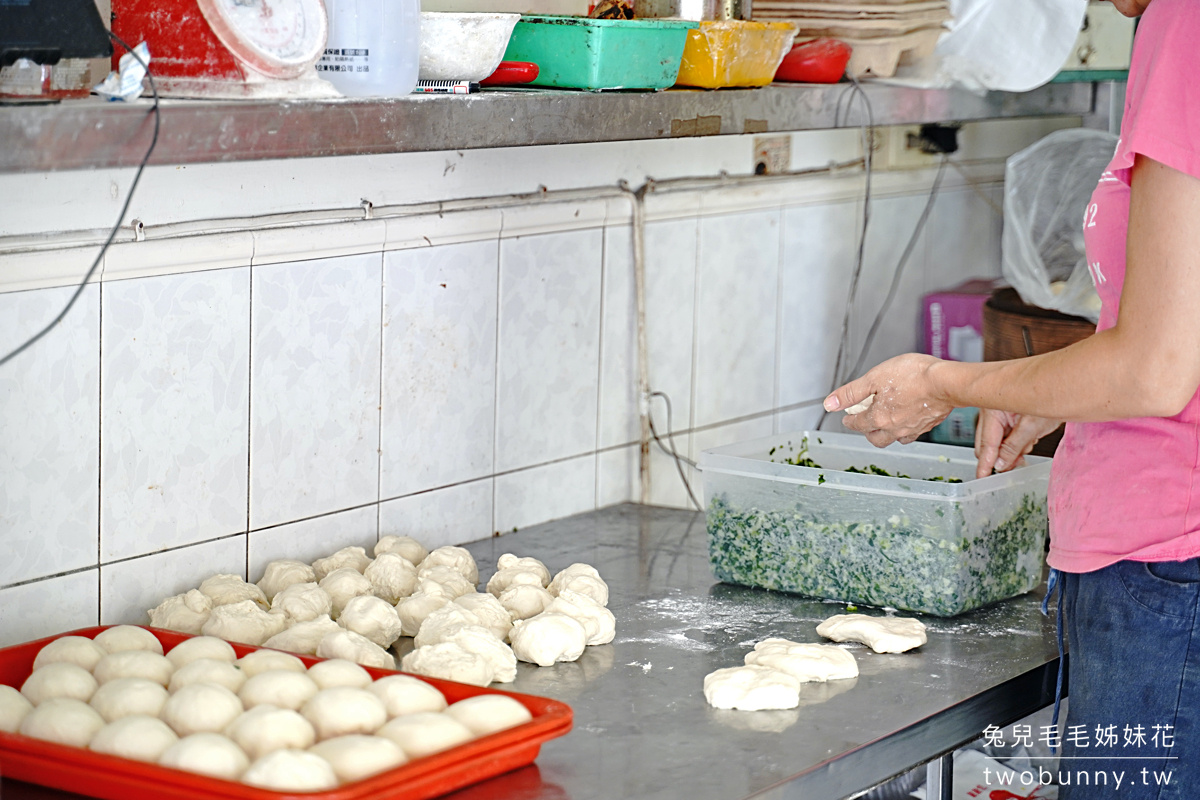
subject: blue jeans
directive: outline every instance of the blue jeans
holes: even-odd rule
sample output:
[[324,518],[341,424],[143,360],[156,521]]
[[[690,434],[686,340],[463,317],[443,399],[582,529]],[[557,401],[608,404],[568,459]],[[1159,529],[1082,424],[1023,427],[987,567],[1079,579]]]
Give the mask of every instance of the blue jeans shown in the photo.
[[1200,797],[1200,558],[1186,561],[1149,563],[1122,561],[1101,570],[1084,574],[1064,573],[1061,598],[1069,647],[1068,673],[1069,717],[1062,726],[1062,757],[1059,768],[1060,800],[1095,800],[1102,797],[1123,800],[1194,800]]

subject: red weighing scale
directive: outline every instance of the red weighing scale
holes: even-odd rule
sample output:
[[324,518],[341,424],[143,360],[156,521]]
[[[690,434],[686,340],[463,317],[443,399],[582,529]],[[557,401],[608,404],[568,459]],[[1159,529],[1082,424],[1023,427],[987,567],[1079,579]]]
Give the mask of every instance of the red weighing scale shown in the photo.
[[[149,67],[159,93],[164,96],[231,99],[339,97],[339,93],[327,82],[318,77],[314,66],[324,52],[329,25],[322,0],[112,0],[112,30],[132,46],[146,41],[151,57]],[[117,55],[113,56],[113,69],[117,68]]]

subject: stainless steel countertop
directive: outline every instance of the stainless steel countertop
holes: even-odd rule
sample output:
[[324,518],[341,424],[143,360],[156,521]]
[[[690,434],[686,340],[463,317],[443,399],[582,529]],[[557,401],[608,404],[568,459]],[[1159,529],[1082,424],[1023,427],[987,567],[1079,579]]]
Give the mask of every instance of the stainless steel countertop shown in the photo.
[[704,675],[718,668],[739,665],[756,641],[772,636],[819,643],[815,625],[846,607],[785,594],[716,583],[709,570],[703,514],[626,504],[534,527],[468,546],[489,577],[500,554],[533,555],[557,570],[577,560],[593,564],[610,585],[610,607],[617,619],[617,637],[611,645],[589,648],[579,661],[544,669],[522,663],[513,689],[563,700],[574,708],[575,730],[545,745],[534,767],[451,795],[456,800],[492,798],[655,798],[721,800],[751,797],[832,800],[853,794],[974,739],[989,724],[1003,726],[1053,702],[1057,663],[1054,621],[1039,614],[1043,590],[952,619],[926,618],[930,641],[916,652],[881,656],[858,644],[853,649],[861,671],[857,680],[805,685],[800,709],[765,712],[720,711],[707,706],[701,690]]
[[[707,706],[701,691],[703,676],[714,669],[741,664],[754,643],[771,635],[817,643],[816,624],[845,607],[785,594],[718,584],[709,572],[703,514],[628,504],[572,517],[466,546],[481,564],[484,583],[505,551],[537,557],[555,571],[579,560],[594,565],[610,585],[610,605],[618,623],[613,644],[588,648],[579,661],[544,668],[522,663],[512,690],[557,698],[573,706],[574,730],[545,744],[535,764],[450,795],[455,800],[584,800],[613,798],[731,800],[750,797],[836,800],[872,786],[973,739],[989,724],[1005,726],[1052,702],[1057,666],[1053,619],[1041,616],[1038,607],[1045,589],[953,619],[925,618],[930,641],[917,652],[883,656],[853,645],[861,673],[857,679],[804,687],[800,709],[770,712],[720,711]],[[6,800],[65,798],[66,794],[5,780],[0,789]]]
[[[398,98],[289,101],[229,101],[163,100],[162,129],[150,164],[176,164],[634,140],[855,127],[866,121],[861,103],[850,102],[850,83],[826,85],[778,84],[756,89],[592,93],[560,90],[490,91],[468,95],[412,95]],[[144,155],[153,127],[147,100],[128,105],[88,98],[47,105],[0,107],[0,173],[136,166]],[[986,92],[977,94],[963,89],[925,90],[865,82],[876,125],[906,124],[1054,115],[1088,115],[1094,111],[1100,84],[1056,82],[1025,93]]]

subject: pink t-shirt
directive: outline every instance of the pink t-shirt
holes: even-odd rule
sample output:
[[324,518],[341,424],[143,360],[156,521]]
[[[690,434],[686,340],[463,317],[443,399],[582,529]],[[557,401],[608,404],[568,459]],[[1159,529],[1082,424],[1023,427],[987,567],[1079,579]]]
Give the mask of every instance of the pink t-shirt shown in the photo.
[[[1049,495],[1051,543],[1049,564],[1068,572],[1090,572],[1124,559],[1143,561],[1182,560],[1200,555],[1200,391],[1177,416],[1166,418],[1136,418],[1113,422],[1069,424],[1054,458]],[[1194,0],[1153,0],[1140,22],[1135,40],[1121,134],[1114,156],[1090,200],[1083,220],[1087,261],[1103,305],[1097,330],[1112,328],[1116,324],[1125,272],[1131,172],[1137,153],[1200,179],[1200,4]]]

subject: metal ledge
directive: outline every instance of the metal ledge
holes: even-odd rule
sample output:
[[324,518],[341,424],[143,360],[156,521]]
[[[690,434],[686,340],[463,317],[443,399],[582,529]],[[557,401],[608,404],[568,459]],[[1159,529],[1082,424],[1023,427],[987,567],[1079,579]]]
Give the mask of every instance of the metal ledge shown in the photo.
[[[746,90],[589,93],[551,90],[491,91],[465,96],[417,95],[382,100],[264,101],[162,101],[162,130],[151,164],[176,164],[673,138],[687,136],[814,130],[856,126],[864,122],[862,103],[852,104],[848,84],[827,85],[778,85]],[[91,98],[55,104],[0,108],[0,173],[134,166],[141,161],[153,127],[146,102],[129,105]],[[964,90],[924,90],[865,83],[876,125],[979,120],[1016,117],[1089,114],[1093,111],[1096,83],[1049,84],[1027,93],[974,93]]]

